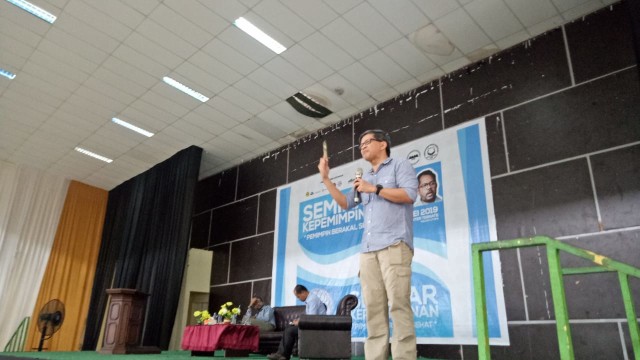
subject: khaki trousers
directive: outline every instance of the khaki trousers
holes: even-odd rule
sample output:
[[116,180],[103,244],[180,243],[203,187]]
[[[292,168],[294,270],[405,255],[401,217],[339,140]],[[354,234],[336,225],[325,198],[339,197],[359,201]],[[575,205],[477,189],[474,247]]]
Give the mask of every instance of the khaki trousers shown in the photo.
[[413,311],[410,302],[411,280],[411,265],[413,252],[403,241],[399,243],[375,252],[364,253],[360,254],[360,277],[367,316],[367,330],[368,334],[365,346],[365,359],[370,360],[388,360],[389,326],[389,313],[393,323],[393,333],[391,349],[393,359],[417,359],[417,353]]

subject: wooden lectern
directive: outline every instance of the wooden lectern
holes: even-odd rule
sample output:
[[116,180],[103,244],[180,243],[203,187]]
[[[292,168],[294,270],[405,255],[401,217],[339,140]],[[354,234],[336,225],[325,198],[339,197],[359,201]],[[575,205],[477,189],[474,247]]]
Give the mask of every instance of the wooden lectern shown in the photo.
[[147,294],[138,291],[134,289],[115,288],[105,290],[110,296],[110,300],[107,315],[103,346],[100,352],[104,354],[122,354],[161,353],[160,349],[156,347],[140,347],[142,327],[144,323],[145,306]]

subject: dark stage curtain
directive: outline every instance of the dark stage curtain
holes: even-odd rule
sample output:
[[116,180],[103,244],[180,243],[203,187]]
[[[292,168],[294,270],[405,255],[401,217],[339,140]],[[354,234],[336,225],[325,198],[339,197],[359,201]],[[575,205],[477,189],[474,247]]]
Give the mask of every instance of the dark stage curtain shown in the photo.
[[109,194],[104,228],[82,349],[95,351],[108,297],[105,290],[111,288],[131,288],[148,294],[145,322],[143,329],[142,345],[168,348],[179,298],[182,278],[189,242],[189,233],[194,191],[198,178],[202,149],[193,145],[179,152],[164,162],[114,188]]

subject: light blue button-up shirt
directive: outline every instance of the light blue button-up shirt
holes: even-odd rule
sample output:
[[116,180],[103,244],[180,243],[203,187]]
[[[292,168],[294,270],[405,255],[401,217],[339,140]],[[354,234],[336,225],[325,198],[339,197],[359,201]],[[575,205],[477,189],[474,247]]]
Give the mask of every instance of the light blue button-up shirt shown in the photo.
[[[413,250],[413,204],[395,203],[384,199],[374,193],[361,193],[361,197],[364,208],[364,229],[361,247],[362,252],[378,251],[401,241],[405,242]],[[399,160],[392,158],[388,158],[379,166],[378,171],[374,173],[372,169],[363,175],[364,180],[375,185],[380,184],[385,188],[403,188],[411,199],[415,199],[417,195],[418,183],[415,170],[411,164],[405,159]],[[352,208],[358,205],[354,201],[354,189],[347,194],[347,207]]]
[[309,293],[305,301],[304,301],[306,305],[305,310],[305,314],[310,315],[325,315],[327,310],[326,306],[317,295],[313,293]]

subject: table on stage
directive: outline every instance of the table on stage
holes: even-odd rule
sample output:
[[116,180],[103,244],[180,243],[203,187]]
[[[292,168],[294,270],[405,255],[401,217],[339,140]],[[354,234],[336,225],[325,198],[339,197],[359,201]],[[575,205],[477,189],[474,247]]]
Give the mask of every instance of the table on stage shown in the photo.
[[191,350],[193,355],[203,355],[212,354],[216,350],[225,350],[225,357],[240,356],[246,356],[250,352],[257,352],[259,345],[259,326],[226,324],[215,324],[213,325],[202,325],[186,326],[183,335],[181,346],[183,350]]

